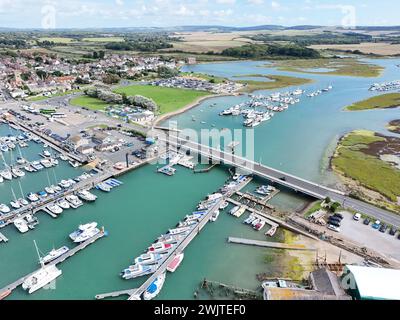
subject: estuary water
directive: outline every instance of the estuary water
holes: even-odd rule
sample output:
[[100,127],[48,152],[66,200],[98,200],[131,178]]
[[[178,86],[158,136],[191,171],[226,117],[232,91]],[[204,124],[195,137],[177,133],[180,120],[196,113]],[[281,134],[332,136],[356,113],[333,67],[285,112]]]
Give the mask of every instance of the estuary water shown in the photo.
[[[99,197],[94,204],[86,204],[81,208],[64,212],[60,218],[54,219],[43,213],[38,214],[40,224],[34,230],[22,235],[12,226],[0,230],[11,240],[6,244],[0,242],[0,288],[37,268],[38,263],[33,241],[36,240],[41,251],[45,252],[63,245],[73,246],[68,236],[79,224],[96,221],[108,231],[108,235],[58,266],[63,272],[52,290],[41,290],[30,296],[19,287],[8,299],[93,299],[96,294],[138,287],[145,279],[125,281],[119,277],[119,272],[130,264],[160,235],[176,225],[180,219],[194,210],[196,204],[208,194],[218,189],[228,178],[227,168],[217,168],[206,174],[194,174],[189,170],[178,167],[176,175],[169,177],[156,173],[156,167],[148,165],[119,178],[124,184],[108,194],[96,192]],[[269,165],[315,181],[331,185],[337,183],[335,177],[326,171],[327,161],[339,136],[353,129],[367,129],[389,134],[385,128],[387,122],[399,117],[398,109],[349,113],[341,110],[347,105],[373,95],[368,89],[372,83],[399,79],[399,59],[371,61],[386,67],[384,74],[378,78],[363,78],[314,75],[281,72],[271,68],[260,68],[265,62],[244,62],[205,64],[185,67],[185,71],[203,72],[228,77],[251,74],[286,74],[315,79],[314,83],[302,87],[309,91],[320,89],[332,84],[334,88],[329,92],[312,99],[304,96],[301,102],[255,129],[255,159]],[[255,274],[269,271],[270,265],[264,259],[271,251],[264,249],[228,244],[226,240],[229,236],[266,239],[262,232],[256,232],[241,222],[245,217],[238,219],[222,212],[217,222],[208,224],[185,251],[184,261],[176,272],[168,275],[163,290],[157,299],[192,299],[194,292],[204,278],[252,289],[259,287]],[[190,127],[199,130],[203,128],[242,128],[241,117],[219,117],[218,112],[249,98],[245,96],[234,97],[221,97],[209,100],[185,113],[169,120],[177,121],[180,128]],[[83,169],[74,169],[63,161],[53,171],[28,174],[21,180],[22,193],[39,191],[53,181],[78,176]],[[286,210],[293,210],[302,205],[305,199],[284,189],[271,203]],[[0,202],[8,204],[12,199],[11,185],[16,194],[20,189],[18,182],[6,182],[0,185]],[[29,148],[23,149],[23,156],[31,160],[38,159],[43,146],[31,143]],[[2,125],[0,129],[0,136],[9,134],[9,127]],[[250,192],[259,184],[266,181],[254,181],[247,187]],[[11,161],[10,155],[5,154],[6,161]]]

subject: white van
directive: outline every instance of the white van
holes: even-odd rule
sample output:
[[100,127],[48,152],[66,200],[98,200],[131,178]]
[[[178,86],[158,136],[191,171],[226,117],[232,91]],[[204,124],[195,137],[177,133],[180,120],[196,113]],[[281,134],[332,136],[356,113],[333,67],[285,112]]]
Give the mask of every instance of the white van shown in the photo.
[[358,213],[354,215],[353,218],[355,221],[359,221],[361,219],[361,215],[362,214]]

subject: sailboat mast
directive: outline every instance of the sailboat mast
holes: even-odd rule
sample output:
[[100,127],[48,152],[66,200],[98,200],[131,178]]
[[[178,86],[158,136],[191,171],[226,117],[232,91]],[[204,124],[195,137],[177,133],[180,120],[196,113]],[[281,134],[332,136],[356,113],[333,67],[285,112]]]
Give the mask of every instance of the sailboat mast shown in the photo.
[[35,249],[36,249],[40,264],[41,264],[42,268],[44,267],[44,264],[39,252],[39,251],[36,241],[34,240]]

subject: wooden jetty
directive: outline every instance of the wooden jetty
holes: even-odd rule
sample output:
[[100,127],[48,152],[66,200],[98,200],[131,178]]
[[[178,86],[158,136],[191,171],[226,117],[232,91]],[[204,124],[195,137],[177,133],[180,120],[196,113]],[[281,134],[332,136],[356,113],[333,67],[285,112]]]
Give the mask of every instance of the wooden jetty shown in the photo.
[[207,173],[211,171],[214,167],[218,165],[219,164],[212,164],[210,167],[202,169],[196,169],[192,171],[196,174],[201,173]]
[[[77,253],[82,250],[89,246],[91,244],[102,238],[107,234],[104,230],[100,230],[102,231],[95,236],[80,244],[63,255],[57,259],[48,264],[49,265],[57,265],[63,262]],[[37,269],[36,271],[24,276],[12,283],[1,289],[0,290],[0,296],[6,292],[15,290],[18,287],[23,284],[24,281],[30,276],[37,272],[38,270]]]
[[316,249],[314,248],[307,248],[306,246],[293,244],[291,245],[283,243],[272,242],[249,239],[232,237],[229,237],[228,240],[229,243],[233,243],[238,244],[255,246],[271,248],[277,249],[298,250],[312,251],[316,251]]

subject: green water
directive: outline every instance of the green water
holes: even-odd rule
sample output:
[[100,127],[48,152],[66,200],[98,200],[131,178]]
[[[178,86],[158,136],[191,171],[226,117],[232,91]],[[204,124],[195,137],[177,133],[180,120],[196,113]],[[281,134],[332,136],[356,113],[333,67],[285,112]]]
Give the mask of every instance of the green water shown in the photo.
[[[37,268],[37,261],[33,241],[37,241],[41,250],[47,252],[54,246],[73,245],[67,236],[80,224],[95,221],[108,230],[109,236],[100,240],[60,265],[63,275],[56,280],[56,290],[41,290],[30,296],[21,289],[16,290],[8,299],[93,299],[95,294],[138,287],[145,279],[125,281],[119,277],[119,272],[130,264],[160,235],[176,225],[179,220],[194,210],[196,204],[208,194],[220,188],[228,177],[227,168],[217,168],[206,174],[194,174],[190,171],[179,167],[174,178],[155,173],[157,167],[148,165],[122,177],[124,184],[108,194],[96,192],[100,198],[93,204],[86,204],[77,210],[67,210],[57,221],[44,214],[39,214],[40,225],[34,230],[22,235],[11,225],[1,231],[11,240],[6,244],[0,244],[0,288]],[[400,69],[394,66],[400,63],[399,59],[373,61],[387,67],[383,77],[371,79],[309,75],[317,82],[303,87],[314,90],[333,84],[335,90],[314,99],[303,98],[301,103],[255,129],[256,147],[256,160],[297,175],[330,185],[337,184],[335,177],[326,170],[327,158],[331,151],[332,143],[343,133],[353,129],[369,129],[389,134],[384,127],[387,122],[398,117],[398,109],[352,113],[342,111],[343,107],[373,94],[366,89],[374,82],[398,79]],[[269,267],[263,260],[271,250],[227,244],[226,239],[230,236],[266,239],[262,232],[256,232],[240,222],[245,218],[237,219],[222,212],[217,222],[208,224],[185,251],[185,259],[175,274],[169,274],[159,299],[191,299],[200,282],[205,278],[253,289],[259,285],[255,274],[268,271]],[[218,117],[219,111],[243,101],[247,97],[225,97],[210,100],[184,114],[174,118],[181,128],[191,127],[197,130],[216,124],[216,128],[242,128],[240,118]],[[190,67],[192,71],[207,72],[223,76],[231,76],[240,74],[267,73],[294,74],[258,67],[262,62],[239,62],[235,63],[207,64]],[[47,171],[52,180],[54,172],[50,170],[27,175],[21,180],[24,193],[42,190],[48,183]],[[287,190],[283,190],[271,203],[284,210],[294,210],[304,204],[306,199]],[[58,180],[79,175],[81,171],[61,162],[55,171]],[[17,191],[20,185],[8,182],[0,185],[0,202],[9,202],[12,198],[10,185]],[[31,142],[30,148],[23,149],[24,156],[31,160],[37,159],[42,147]],[[260,183],[266,182],[258,179],[247,187],[250,192]],[[0,126],[0,135],[8,134],[7,126]],[[193,114],[197,117],[197,122],[190,121]],[[216,107],[208,107],[215,101]],[[204,125],[199,121],[207,121]]]

